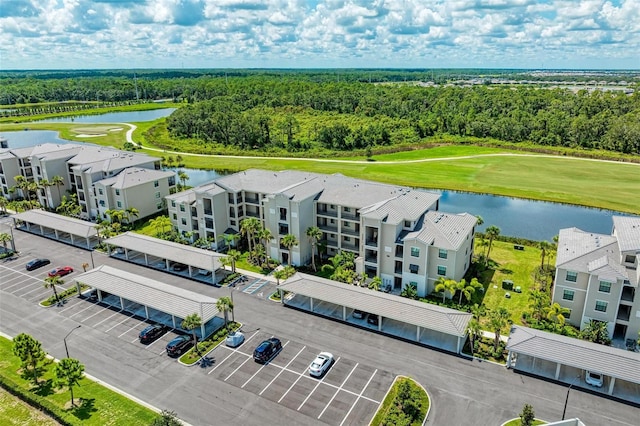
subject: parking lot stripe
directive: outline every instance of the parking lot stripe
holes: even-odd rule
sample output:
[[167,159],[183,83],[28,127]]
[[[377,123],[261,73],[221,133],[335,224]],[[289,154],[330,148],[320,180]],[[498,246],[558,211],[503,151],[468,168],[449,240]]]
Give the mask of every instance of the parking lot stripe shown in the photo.
[[[95,328],[102,323],[106,321],[112,317],[122,312],[124,310],[120,309],[112,314],[106,318],[102,320],[93,326],[93,328]],[[108,307],[110,307],[109,304]]]
[[304,378],[303,374],[298,373],[299,375],[295,382],[290,386],[288,390],[284,393],[278,401],[279,404],[289,392],[298,382],[303,376]]
[[90,304],[90,305],[79,311],[69,316],[69,318],[71,318],[89,309],[93,307],[95,305]]
[[107,330],[105,331],[107,332],[111,331],[111,330],[125,322],[128,319],[134,316],[134,315],[132,312],[131,314],[126,316],[123,320],[119,322]]
[[77,306],[78,305],[76,302],[75,304],[71,304],[71,305],[61,310],[60,313],[64,313],[64,312]]
[[44,286],[38,286],[34,289],[30,290],[29,291],[25,293],[20,295],[20,297],[24,297],[23,298],[29,294],[34,293],[32,292],[41,291],[42,293],[43,287]]
[[[84,322],[89,319],[100,313],[104,312],[105,310],[109,309],[109,306],[106,306],[101,309],[103,310],[100,310],[86,318],[79,322]],[[94,306],[98,306],[100,305],[95,305],[94,303]]]
[[[31,279],[27,278],[25,278],[20,281],[9,286],[3,289],[3,291],[8,292],[10,292],[9,289],[19,286],[25,282],[29,281]],[[21,289],[23,288],[19,288],[18,291]],[[27,285],[31,285],[33,284],[29,284]]]
[[[377,368],[373,373],[368,381],[365,385],[360,393],[343,419],[343,420],[340,424],[340,426],[342,426],[350,414],[357,403],[362,397],[363,399],[362,394],[363,394],[373,378],[376,374],[378,370]],[[376,403],[380,404],[380,400]],[[370,398],[365,398],[368,399]]]
[[28,274],[21,271],[16,270],[16,269],[0,265],[0,268],[6,269],[18,274],[36,279],[38,279],[38,278]]
[[[254,373],[241,387],[242,388],[244,388],[257,374],[269,364],[269,362],[267,362],[259,368],[259,370]],[[278,353],[282,351],[287,345],[290,341],[287,341],[282,347]],[[275,355],[271,358],[273,359],[275,356]],[[268,360],[271,361],[271,360],[272,359]]]
[[[325,375],[322,379],[318,381],[316,385],[313,389],[307,396],[297,409],[298,412],[304,405],[319,386],[323,383],[325,378],[326,378],[326,373]],[[356,364],[345,380],[341,385],[340,388],[341,388],[351,375],[355,369],[356,367],[357,369],[358,364]],[[340,359],[340,357],[339,356],[335,363],[337,364],[337,363]]]
[[[230,357],[235,353],[238,353],[249,357],[250,355],[244,353],[239,351],[237,348],[229,348],[225,346],[220,347],[225,348],[231,351],[229,355],[226,357],[212,369],[206,374],[210,374],[215,370],[221,365]],[[259,330],[256,330],[256,331],[253,335],[246,339],[245,338],[245,343],[249,340],[253,338],[257,334]]]
[[135,324],[135,325],[131,327],[127,330],[119,335],[118,338],[119,338],[138,327],[141,324]]
[[267,385],[259,394],[260,396],[264,392],[265,392],[268,387],[278,378],[293,361],[305,350],[306,346],[306,344],[289,362],[285,367],[281,369],[281,370]]
[[8,284],[16,280],[24,280],[24,276],[16,274],[13,276],[10,277],[12,278],[8,278],[4,280],[3,280],[2,284]]
[[224,379],[225,382],[236,372],[248,361],[249,361],[250,357],[246,357],[248,358],[243,362],[231,373]]

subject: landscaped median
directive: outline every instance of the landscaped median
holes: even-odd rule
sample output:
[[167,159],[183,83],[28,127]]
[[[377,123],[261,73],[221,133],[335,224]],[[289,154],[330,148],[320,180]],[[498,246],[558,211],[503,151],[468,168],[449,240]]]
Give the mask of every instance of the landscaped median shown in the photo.
[[394,382],[370,424],[371,426],[404,424],[408,425],[417,426],[424,424],[428,416],[430,409],[430,399],[428,393],[419,383],[408,377],[398,376]]
[[224,327],[201,342],[198,343],[198,349],[200,356],[193,347],[179,358],[179,362],[188,366],[192,366],[214,349],[226,339],[227,335],[241,328],[243,324],[235,322],[229,322],[227,328]]
[[34,386],[30,380],[22,377],[20,359],[12,353],[12,341],[0,336],[0,386],[27,403],[33,407],[43,411],[63,425],[150,425],[159,415],[153,411],[85,377],[81,378],[75,389],[76,407],[66,408],[69,398],[68,392],[58,392],[54,382],[54,370],[56,363],[52,360],[47,360],[42,367],[42,374],[39,379],[40,385]]
[[[40,302],[40,305],[44,307],[49,307],[57,303],[63,303],[67,299],[78,294],[78,290],[76,286],[72,286],[72,287],[57,294],[57,302],[54,295],[53,295],[46,299]],[[80,292],[84,291],[90,288],[88,285],[81,284],[80,288]]]

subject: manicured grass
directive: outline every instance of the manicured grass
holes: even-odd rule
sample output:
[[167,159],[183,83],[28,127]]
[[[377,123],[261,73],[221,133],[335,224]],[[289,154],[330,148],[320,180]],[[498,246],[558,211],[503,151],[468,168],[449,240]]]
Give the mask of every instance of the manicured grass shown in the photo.
[[53,384],[53,376],[54,363],[50,362],[45,368],[45,373],[40,380],[44,383],[38,388],[32,389],[30,382],[22,378],[18,372],[20,365],[19,359],[12,352],[12,344],[10,340],[0,337],[0,374],[17,384],[26,390],[30,390],[45,398],[67,414],[66,420],[74,424],[103,426],[104,425],[139,425],[150,424],[157,415],[153,411],[138,404],[112,391],[101,385],[86,378],[81,379],[79,386],[74,387],[74,398],[78,407],[71,409],[64,409],[65,405],[71,400],[68,390],[58,391]]
[[60,424],[40,411],[32,407],[11,394],[0,388],[0,424],[7,426],[53,426]]
[[193,348],[190,349],[180,357],[180,361],[188,365],[192,365],[201,359],[200,355],[204,356],[225,340],[228,334],[237,330],[243,325],[239,323],[229,321],[228,325],[228,329],[222,328],[208,338],[198,344],[199,356]]
[[391,424],[389,416],[398,403],[396,399],[398,395],[399,384],[403,382],[408,382],[411,388],[411,392],[415,403],[419,404],[421,417],[419,421],[415,421],[410,425],[415,426],[423,425],[423,420],[427,414],[430,404],[429,397],[424,389],[418,385],[415,381],[407,377],[397,377],[371,422],[370,425],[375,426],[385,424]]
[[[504,426],[521,426],[521,420],[520,418],[516,418],[504,424]],[[547,424],[547,422],[537,419],[535,419],[533,423],[534,426]]]

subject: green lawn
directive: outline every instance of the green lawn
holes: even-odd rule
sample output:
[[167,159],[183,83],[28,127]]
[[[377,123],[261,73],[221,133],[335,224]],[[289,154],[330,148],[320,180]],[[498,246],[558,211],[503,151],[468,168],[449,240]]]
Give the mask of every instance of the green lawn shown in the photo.
[[[93,381],[83,378],[80,382],[79,386],[74,388],[74,398],[80,398],[82,403],[79,407],[64,411],[67,416],[66,420],[74,424],[103,426],[104,425],[141,425],[150,424],[158,414]],[[18,372],[20,365],[19,359],[12,352],[12,344],[10,340],[0,337],[0,374],[27,390],[30,390],[43,397],[63,410],[65,405],[70,401],[70,393],[66,390],[60,391],[52,385],[53,375],[53,362],[47,365],[45,375],[39,380],[46,380],[38,389],[32,389],[30,382],[23,379]]]
[[40,411],[30,406],[11,394],[0,388],[0,424],[7,426],[53,426],[60,424]]
[[412,426],[417,426],[422,425],[429,409],[430,403],[429,397],[425,390],[412,379],[407,377],[397,377],[375,415],[370,424],[374,426],[385,424],[392,424],[395,419],[394,412],[399,403],[398,399],[399,387],[400,383],[405,382],[409,384],[411,391],[411,398],[415,404],[419,406],[420,415],[420,419],[411,423]]
[[[516,418],[504,424],[504,426],[521,426],[521,420],[520,418]],[[534,426],[543,425],[548,423],[546,422],[541,420],[535,419],[533,423]]]

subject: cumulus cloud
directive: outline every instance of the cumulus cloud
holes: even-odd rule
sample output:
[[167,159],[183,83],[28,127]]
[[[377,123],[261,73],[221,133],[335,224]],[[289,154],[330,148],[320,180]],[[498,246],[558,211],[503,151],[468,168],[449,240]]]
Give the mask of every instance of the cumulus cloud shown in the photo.
[[428,67],[534,67],[581,68],[602,67],[639,68],[640,62],[640,0],[396,0],[31,0],[2,1],[0,9],[0,65],[3,69],[26,68],[87,68],[87,61],[97,68],[190,66],[195,67],[355,67],[359,66]]

